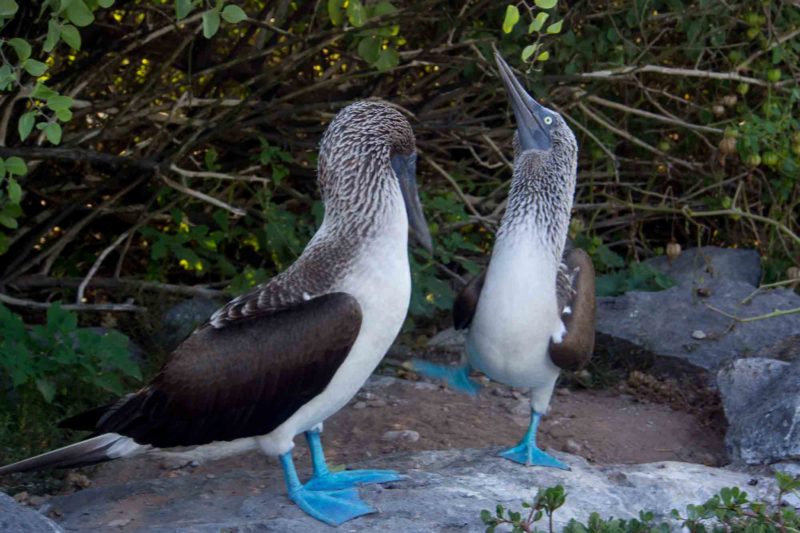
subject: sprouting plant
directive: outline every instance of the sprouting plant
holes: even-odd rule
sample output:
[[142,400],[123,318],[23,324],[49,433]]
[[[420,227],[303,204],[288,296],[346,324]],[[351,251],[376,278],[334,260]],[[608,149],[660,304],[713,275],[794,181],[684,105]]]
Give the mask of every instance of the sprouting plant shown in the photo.
[[[556,20],[552,11],[557,5],[557,0],[535,0],[533,7],[526,1],[521,2],[522,7],[526,10],[530,20],[527,27],[527,35],[534,40],[522,49],[521,58],[524,63],[529,63],[529,70],[534,68],[537,62],[543,63],[550,58],[550,51],[543,50],[545,37],[559,34],[562,30],[563,20]],[[519,3],[515,4],[508,4],[506,10],[502,28],[504,33],[509,34],[514,31],[521,19]]]

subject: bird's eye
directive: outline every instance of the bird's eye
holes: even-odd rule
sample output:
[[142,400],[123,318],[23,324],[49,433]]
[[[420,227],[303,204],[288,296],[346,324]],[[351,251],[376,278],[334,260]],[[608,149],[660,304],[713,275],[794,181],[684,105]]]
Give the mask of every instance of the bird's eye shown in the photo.
[[552,117],[548,116],[547,115],[544,119],[544,123],[547,125],[551,125],[553,122],[553,121]]

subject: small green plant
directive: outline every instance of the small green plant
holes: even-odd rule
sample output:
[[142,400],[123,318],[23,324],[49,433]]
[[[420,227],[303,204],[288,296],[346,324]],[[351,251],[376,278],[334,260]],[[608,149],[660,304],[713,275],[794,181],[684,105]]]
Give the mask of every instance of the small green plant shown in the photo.
[[[537,62],[544,63],[550,58],[550,51],[543,50],[545,37],[559,34],[562,30],[563,20],[556,20],[551,12],[557,5],[557,0],[534,0],[535,8],[526,2],[521,2],[523,8],[527,11],[530,21],[527,26],[526,32],[528,39],[533,38],[533,42],[526,45],[521,52],[522,63],[528,63],[529,69],[533,69]],[[504,34],[510,34],[514,31],[521,19],[520,10],[517,3],[507,5],[502,27]]]
[[[800,478],[781,473],[776,473],[778,493],[774,504],[751,501],[746,492],[736,487],[725,488],[701,505],[688,505],[685,515],[674,509],[670,515],[674,523],[655,523],[655,513],[641,510],[637,519],[604,519],[596,512],[591,514],[585,523],[573,519],[562,529],[563,533],[667,533],[673,530],[682,530],[691,533],[787,533],[797,533],[800,529],[800,515],[791,507],[781,507],[786,495],[800,491]],[[481,511],[481,519],[486,526],[486,533],[494,533],[498,527],[509,528],[512,533],[555,532],[553,513],[565,503],[567,495],[562,485],[539,490],[533,502],[522,502],[523,512],[508,510],[498,504],[494,514],[488,510]],[[547,529],[538,529],[535,524],[547,516]]]
[[[390,16],[395,14],[399,11],[390,1],[383,0],[371,5],[365,5],[359,0],[328,0],[327,7],[328,13],[331,23],[335,26],[342,26],[346,20],[353,28],[365,28],[355,34],[357,42],[357,54],[374,68],[382,72],[390,71],[398,66],[400,57],[397,48],[405,44],[405,39],[399,34],[400,28],[396,23],[378,27],[366,27],[371,19]],[[317,74],[322,75],[321,69]]]
[[57,303],[48,308],[45,324],[26,327],[21,317],[0,304],[0,454],[7,461],[63,444],[65,436],[56,427],[56,421],[124,393],[127,389],[125,382],[130,380],[139,381],[143,378],[137,363],[130,358],[127,337],[115,330],[101,334],[89,328],[78,328],[76,313],[62,309]]

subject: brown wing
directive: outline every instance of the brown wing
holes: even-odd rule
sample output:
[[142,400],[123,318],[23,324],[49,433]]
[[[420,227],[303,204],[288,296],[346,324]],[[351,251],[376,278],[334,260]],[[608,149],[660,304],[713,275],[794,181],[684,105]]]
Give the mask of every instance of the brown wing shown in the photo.
[[454,302],[453,309],[453,319],[455,329],[459,330],[468,328],[472,321],[485,280],[486,272],[484,272],[467,283],[457,296]]
[[332,293],[306,301],[225,322],[224,327],[217,328],[207,325],[197,330],[175,350],[167,364],[150,384],[137,393],[122,399],[100,416],[95,428],[96,433],[114,432],[133,438],[137,443],[165,447],[202,444],[270,433],[303,405],[323,391],[348,354],[360,331],[362,315],[358,302],[346,293]]
[[[559,269],[557,283],[557,293],[560,312],[567,331],[561,343],[550,343],[550,356],[553,362],[562,369],[573,370],[581,368],[590,359],[594,349],[596,305],[595,300],[595,274],[591,259],[584,250],[575,248],[565,252],[562,265]],[[563,313],[568,306],[570,313]]]

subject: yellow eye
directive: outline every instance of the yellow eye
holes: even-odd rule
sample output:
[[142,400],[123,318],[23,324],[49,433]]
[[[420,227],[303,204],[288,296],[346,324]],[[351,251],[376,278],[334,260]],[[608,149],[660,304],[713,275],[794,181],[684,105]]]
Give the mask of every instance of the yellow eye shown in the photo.
[[554,122],[553,121],[552,117],[548,116],[544,118],[544,122],[546,125],[550,125]]

